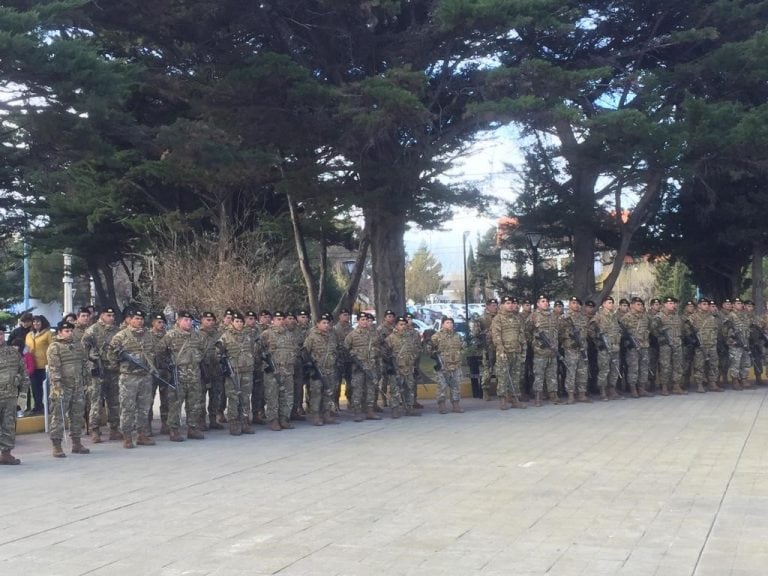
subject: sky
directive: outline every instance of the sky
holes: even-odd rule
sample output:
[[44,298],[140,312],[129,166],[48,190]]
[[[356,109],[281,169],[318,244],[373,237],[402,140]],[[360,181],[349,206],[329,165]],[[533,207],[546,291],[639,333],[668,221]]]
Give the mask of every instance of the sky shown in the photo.
[[426,242],[428,249],[442,263],[444,275],[463,272],[463,232],[470,232],[467,242],[467,250],[476,244],[477,237],[496,225],[497,219],[508,214],[507,205],[515,199],[514,178],[509,165],[522,165],[522,156],[517,143],[518,133],[507,126],[486,135],[473,146],[468,155],[456,162],[455,168],[446,175],[446,180],[457,182],[467,181],[474,182],[482,192],[496,198],[497,202],[491,205],[488,211],[482,213],[465,209],[458,210],[454,217],[443,226],[443,230],[422,230],[415,227],[407,232],[404,238],[406,251],[409,257],[416,251],[422,242]]

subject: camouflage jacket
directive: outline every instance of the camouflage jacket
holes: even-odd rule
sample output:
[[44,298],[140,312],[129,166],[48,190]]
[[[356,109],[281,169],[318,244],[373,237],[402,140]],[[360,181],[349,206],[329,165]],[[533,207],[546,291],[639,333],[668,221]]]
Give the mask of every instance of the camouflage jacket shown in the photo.
[[165,334],[160,343],[158,353],[158,364],[170,365],[175,364],[178,369],[186,371],[197,371],[203,359],[203,351],[204,343],[203,338],[198,332],[192,331],[184,331],[178,327],[174,327]]
[[378,333],[371,327],[366,328],[358,327],[351,331],[347,336],[344,342],[345,349],[368,369],[374,369],[381,356],[381,342]]
[[324,375],[333,373],[336,368],[339,345],[336,334],[332,329],[325,333],[314,326],[309,332],[303,344],[304,349]]
[[119,365],[120,374],[146,374],[147,372],[129,360],[120,358],[119,352],[122,350],[147,367],[151,369],[155,367],[155,341],[149,330],[126,327],[118,332],[111,340],[109,346],[109,353],[110,361]]
[[652,318],[651,329],[654,333],[658,341],[660,346],[682,347],[683,321],[681,316],[674,312],[669,313],[663,310]]
[[527,320],[525,325],[527,341],[531,343],[535,354],[540,355],[548,355],[553,356],[557,353],[558,343],[558,317],[551,312],[545,312],[538,310],[534,310]]
[[690,318],[690,323],[696,334],[702,347],[713,349],[717,346],[719,327],[718,317],[709,312],[696,311]]
[[501,313],[492,313],[487,310],[485,310],[479,320],[480,332],[478,336],[480,346],[491,351],[495,349],[495,343],[492,334],[492,327],[494,319]]
[[252,338],[250,330],[244,328],[240,330],[236,330],[230,325],[224,329],[219,339],[220,347],[224,354],[228,357],[233,369],[239,373],[246,374],[253,372],[255,359],[254,356],[255,344]]
[[420,353],[420,348],[415,348],[412,334],[407,329],[401,332],[395,330],[386,338],[384,346],[385,352],[388,357],[392,359],[394,364],[401,373],[406,373],[413,370],[414,365]]
[[621,326],[627,335],[626,347],[636,347],[632,342],[633,339],[638,348],[649,348],[650,324],[650,318],[646,312],[637,312],[633,310],[628,313],[624,314],[619,322]]
[[511,313],[499,312],[493,318],[490,329],[489,339],[498,354],[522,354],[525,350],[525,342],[524,323],[522,317],[516,313]]
[[7,400],[5,399],[17,398],[20,392],[25,398],[30,386],[30,380],[22,357],[17,348],[0,342],[0,399]]
[[606,350],[611,353],[618,353],[620,348],[621,330],[618,321],[613,313],[601,308],[591,319],[589,325],[589,335],[595,344],[598,350]]
[[107,371],[117,372],[119,370],[117,359],[108,353],[108,348],[110,343],[113,338],[121,329],[114,324],[108,325],[100,320],[95,323],[86,329],[81,341],[86,354],[89,359],[94,365],[98,357],[101,362],[103,369]]
[[47,351],[48,373],[51,387],[74,389],[82,388],[85,384],[88,373],[86,356],[83,346],[73,338],[69,339],[62,339],[56,336]]
[[297,342],[295,334],[289,331],[284,327],[272,326],[263,332],[260,339],[264,351],[270,354],[277,370],[282,373],[293,373],[295,364],[297,360],[300,343]]
[[444,369],[449,370],[455,370],[461,368],[463,343],[461,337],[454,331],[450,331],[441,329],[432,336],[430,343],[432,352],[440,354],[443,362]]
[[583,351],[587,350],[588,319],[583,313],[579,313],[564,315],[560,317],[558,327],[559,341],[562,347],[566,350],[572,350]]

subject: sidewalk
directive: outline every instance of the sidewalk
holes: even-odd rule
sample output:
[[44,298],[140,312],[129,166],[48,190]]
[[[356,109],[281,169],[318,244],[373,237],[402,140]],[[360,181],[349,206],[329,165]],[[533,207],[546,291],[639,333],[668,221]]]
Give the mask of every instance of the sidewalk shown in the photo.
[[258,427],[255,436],[232,437],[223,431],[208,432],[206,440],[174,444],[160,436],[157,446],[125,450],[116,442],[92,446],[93,454],[51,458],[49,440],[42,434],[18,436],[16,453],[23,465],[0,467],[0,485],[6,503],[0,524],[0,573],[4,575],[258,575],[305,576],[322,575],[519,576],[524,575],[751,576],[765,573],[768,562],[768,421],[766,417],[766,387],[755,391],[697,394],[501,412],[495,402],[465,401],[466,414],[439,415],[430,400],[423,417],[353,423],[346,414],[342,425],[317,428],[300,422],[296,430],[277,433]]

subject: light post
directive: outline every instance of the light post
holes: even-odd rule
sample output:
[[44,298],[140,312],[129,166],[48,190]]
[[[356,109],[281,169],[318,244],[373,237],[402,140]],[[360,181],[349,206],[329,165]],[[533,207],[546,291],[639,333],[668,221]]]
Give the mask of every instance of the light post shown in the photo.
[[467,265],[466,242],[469,235],[468,231],[463,232],[463,266],[464,288],[464,299],[465,321],[466,326],[465,339],[468,343],[470,338],[468,305],[468,286]]
[[538,247],[543,237],[543,233],[532,231],[530,232],[526,232],[526,236],[531,248],[532,262],[532,300],[534,303],[538,296],[537,276],[538,260]]

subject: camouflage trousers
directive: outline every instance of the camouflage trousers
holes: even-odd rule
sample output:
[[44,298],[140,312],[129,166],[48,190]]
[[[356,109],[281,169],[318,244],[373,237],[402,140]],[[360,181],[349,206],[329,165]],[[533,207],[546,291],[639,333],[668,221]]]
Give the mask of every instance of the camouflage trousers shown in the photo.
[[695,354],[695,348],[692,346],[683,346],[682,363],[682,375],[683,381],[686,386],[690,384],[692,376],[694,356]]
[[[491,388],[491,378],[496,377],[498,382],[498,377],[496,373],[498,358],[495,350],[486,350],[483,360],[483,369],[481,377],[481,387],[484,393],[489,393]],[[501,397],[501,391],[496,393]],[[498,383],[497,387],[501,385]]]
[[683,351],[682,346],[674,346],[662,345],[659,351],[659,382],[663,385],[681,386],[683,373],[682,359]]
[[353,366],[352,371],[352,393],[351,408],[353,412],[357,413],[372,410],[377,396],[377,379],[371,379],[357,366]]
[[499,354],[496,358],[495,368],[501,373],[501,378],[497,377],[497,394],[499,398],[505,398],[509,396],[520,397],[520,387],[522,379],[522,373],[524,365],[524,361],[520,354],[510,353],[505,354]]
[[693,383],[711,386],[718,384],[719,377],[718,356],[716,346],[705,347],[703,345],[695,349],[692,374]]
[[210,377],[207,382],[203,382],[201,388],[201,408],[205,413],[206,399],[206,395],[208,400],[207,406],[207,412],[210,418],[215,418],[218,411],[221,409],[224,385],[223,376],[219,374]]
[[120,373],[119,381],[120,430],[126,438],[130,438],[134,430],[146,435],[150,435],[149,422],[145,416],[149,413],[151,402],[152,376],[144,373]]
[[728,352],[729,357],[728,370],[728,377],[732,379],[735,378],[742,380],[747,379],[748,371],[751,365],[750,350],[736,346],[730,346]]
[[252,391],[252,370],[241,372],[237,372],[236,376],[239,387],[239,394],[235,381],[231,375],[225,377],[224,384],[224,389],[227,402],[226,411],[226,415],[228,422],[233,423],[237,422],[244,423],[249,420],[250,416],[251,399]]
[[87,400],[89,404],[89,415],[88,419],[91,429],[98,429],[100,425],[100,411],[102,399],[106,403],[109,428],[116,431],[120,426],[120,397],[119,374],[116,372],[105,370],[103,379],[97,376],[93,376],[87,391]]
[[14,397],[0,399],[0,450],[12,450],[15,446],[17,408],[17,399]]
[[254,370],[253,375],[253,379],[251,409],[254,416],[261,414],[263,415],[265,402],[264,381],[264,374],[262,369],[260,368]]
[[566,369],[564,387],[569,394],[577,393],[586,395],[588,375],[588,368],[584,353],[579,350],[564,350],[565,364]]
[[630,348],[626,350],[625,356],[627,365],[627,383],[631,389],[635,388],[644,390],[648,390],[649,372],[649,348]]
[[305,388],[308,389],[310,385],[310,379],[301,361],[299,361],[294,365],[292,407],[294,412],[303,406],[305,399]]
[[[158,379],[152,378],[152,394],[150,404],[150,408],[148,416],[150,423],[153,419],[153,409],[155,397],[159,389],[160,406],[159,410],[161,422],[166,423],[168,419],[169,407],[170,407],[169,394],[168,388],[165,384],[161,384]],[[167,373],[162,373],[162,377],[167,380]]]
[[177,386],[176,390],[166,389],[170,404],[167,416],[167,422],[170,429],[180,429],[182,404],[184,404],[186,416],[187,428],[197,428],[203,416],[203,411],[201,402],[202,394],[202,387],[199,372],[193,369],[179,368]]
[[265,416],[267,421],[271,421],[276,420],[285,421],[289,420],[293,404],[293,394],[294,388],[293,375],[292,371],[283,371],[278,374],[274,373],[265,373],[264,378],[265,404]]
[[415,401],[416,383],[413,370],[398,368],[398,374],[400,394],[399,395],[403,405],[409,409],[413,408]]
[[558,389],[557,372],[557,358],[552,354],[547,352],[543,353],[535,352],[533,359],[533,372],[534,378],[533,391],[539,393],[544,392],[544,387],[550,393],[556,393]]
[[604,391],[608,388],[615,388],[619,377],[619,351],[613,352],[606,350],[598,350],[597,357],[597,367],[598,371],[597,380],[597,385],[600,390]]
[[337,381],[336,370],[323,371],[323,378],[328,386],[323,385],[323,382],[319,379],[310,379],[309,402],[309,406],[311,414],[320,415],[335,411],[335,399],[336,395],[335,382]]
[[447,397],[447,393],[450,392],[450,400],[455,402],[460,400],[460,388],[461,380],[463,376],[460,368],[449,370],[445,368],[437,372],[438,389],[437,398],[438,402],[445,402]]
[[71,438],[81,438],[84,426],[85,392],[81,384],[73,387],[62,387],[59,397],[55,398],[52,393],[49,398],[50,430],[50,439],[55,440],[63,440],[64,432],[67,422],[69,426],[69,434]]

